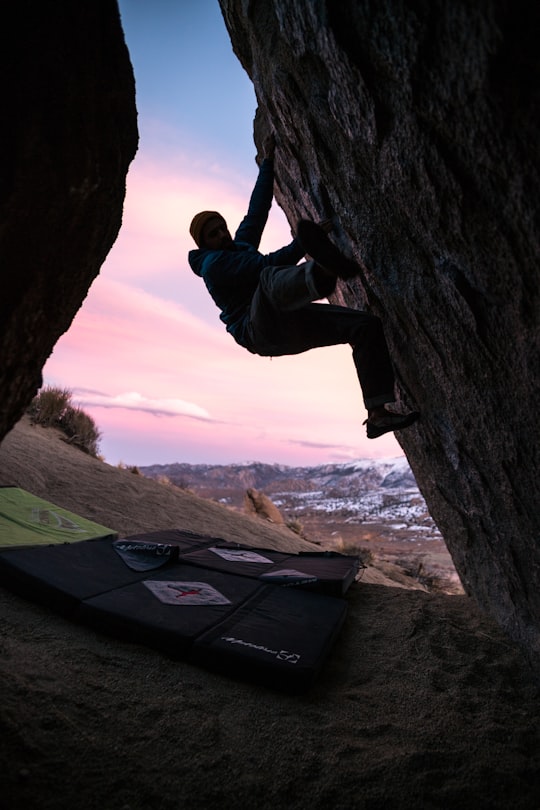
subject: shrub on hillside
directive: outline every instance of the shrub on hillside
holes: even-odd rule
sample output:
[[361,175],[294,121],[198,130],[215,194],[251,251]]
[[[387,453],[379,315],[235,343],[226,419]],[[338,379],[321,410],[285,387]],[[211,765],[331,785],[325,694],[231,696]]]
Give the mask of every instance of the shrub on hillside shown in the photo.
[[72,405],[72,393],[67,389],[63,389],[51,386],[47,386],[40,391],[32,401],[28,409],[31,420],[35,423],[47,427],[56,427],[64,433],[70,443],[78,447],[92,456],[97,457],[99,442],[101,434],[93,419],[80,408]]
[[374,562],[374,556],[371,550],[353,541],[345,541],[340,537],[336,539],[335,545],[335,549],[338,553],[350,556],[357,556],[362,564],[366,566]]
[[117,463],[117,468],[123,470],[130,472],[130,473],[144,477],[138,466],[134,465],[126,465],[121,461]]
[[304,532],[304,528],[301,522],[296,519],[293,519],[286,522],[286,526],[293,532],[299,536],[305,538]]
[[72,394],[69,390],[51,386],[47,386],[40,391],[32,401],[28,409],[28,412],[33,422],[46,427],[57,426],[67,407],[71,405]]
[[65,411],[59,423],[59,427],[65,434],[70,442],[94,457],[98,455],[98,447],[101,434],[92,418],[79,407],[68,406]]

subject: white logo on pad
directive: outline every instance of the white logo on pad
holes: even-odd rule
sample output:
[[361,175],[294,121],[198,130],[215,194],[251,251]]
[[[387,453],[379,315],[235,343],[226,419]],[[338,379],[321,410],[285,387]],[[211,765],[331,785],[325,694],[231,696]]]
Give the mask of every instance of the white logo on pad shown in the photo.
[[228,549],[212,547],[208,550],[226,560],[233,562],[259,563],[272,564],[272,561],[257,553],[249,550],[239,549]]
[[163,581],[147,580],[142,583],[154,594],[154,596],[165,604],[176,605],[222,605],[231,604],[230,600],[210,585],[207,583],[199,582]]

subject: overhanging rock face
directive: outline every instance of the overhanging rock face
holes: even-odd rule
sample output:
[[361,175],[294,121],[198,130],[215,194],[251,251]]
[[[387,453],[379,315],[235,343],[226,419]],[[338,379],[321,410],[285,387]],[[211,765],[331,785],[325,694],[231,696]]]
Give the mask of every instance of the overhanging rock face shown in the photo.
[[234,49],[254,83],[258,99],[257,141],[269,127],[277,132],[276,197],[293,225],[300,217],[335,218],[334,241],[363,264],[359,278],[340,287],[335,300],[357,308],[366,306],[382,318],[395,363],[402,402],[423,412],[420,424],[398,435],[431,511],[445,538],[466,590],[524,645],[535,665],[540,668],[540,463],[538,403],[540,372],[539,139],[537,126],[540,80],[539,51],[534,32],[539,31],[538,5],[488,1],[475,4],[438,0],[417,3],[304,0],[219,0]]
[[55,0],[54,4],[22,0],[9,4],[9,21],[0,27],[0,80],[2,87],[2,126],[0,130],[1,183],[0,188],[0,441],[21,415],[41,383],[41,370],[56,341],[68,328],[117,235],[121,222],[127,170],[137,148],[137,134],[134,79],[115,0]]

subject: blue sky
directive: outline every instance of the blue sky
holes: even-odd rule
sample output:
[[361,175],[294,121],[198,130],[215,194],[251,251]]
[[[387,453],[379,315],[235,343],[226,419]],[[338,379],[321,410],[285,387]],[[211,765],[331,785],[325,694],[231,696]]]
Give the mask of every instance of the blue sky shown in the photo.
[[[202,282],[189,268],[186,255],[194,246],[188,231],[192,215],[203,209],[221,210],[233,232],[243,217],[257,173],[252,129],[256,106],[254,89],[232,50],[217,0],[120,0],[122,22],[135,73],[140,137],[139,151],[129,171],[122,229],[70,330],[60,339],[44,370],[44,382],[72,389],[75,402],[92,415],[102,433],[101,450],[107,462],[143,465],[179,461],[190,463],[239,463],[250,460],[307,465],[363,458],[403,455],[393,435],[369,443],[362,425],[365,413],[348,345],[314,350],[295,357],[258,358],[236,345],[219,320],[219,315]],[[265,253],[290,242],[290,228],[281,210],[274,203],[261,245]]]
[[[187,149],[206,153],[210,159],[225,163],[240,172],[245,171],[247,161],[253,153],[252,124],[256,103],[253,86],[233,52],[217,0],[128,0],[120,0],[122,22],[136,75],[138,101],[144,113],[140,119],[141,136],[144,145],[154,148],[175,148],[180,140]],[[152,127],[157,122],[166,127],[161,130]]]

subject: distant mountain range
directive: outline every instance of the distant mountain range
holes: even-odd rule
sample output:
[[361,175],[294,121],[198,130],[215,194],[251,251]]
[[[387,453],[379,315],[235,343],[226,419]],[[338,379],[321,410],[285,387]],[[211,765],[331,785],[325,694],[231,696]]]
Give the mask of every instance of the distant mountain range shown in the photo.
[[428,513],[425,502],[419,491],[413,474],[405,457],[390,459],[371,459],[335,464],[327,464],[310,467],[293,467],[255,462],[240,464],[222,465],[173,463],[141,467],[141,472],[148,477],[167,480],[177,486],[231,506],[241,508],[246,490],[252,488],[266,494],[284,515],[302,520],[308,515],[324,513],[344,523],[383,523],[397,526],[402,531],[408,529],[424,536],[439,537],[438,531]]
[[177,486],[193,489],[240,489],[255,488],[269,493],[278,490],[304,491],[338,489],[345,494],[359,493],[381,488],[388,489],[418,490],[413,474],[405,457],[391,459],[377,459],[361,460],[345,463],[320,465],[311,467],[292,467],[283,465],[252,462],[240,464],[220,465],[200,464],[194,465],[179,463],[151,465],[139,468],[143,474],[152,478],[167,478]]

